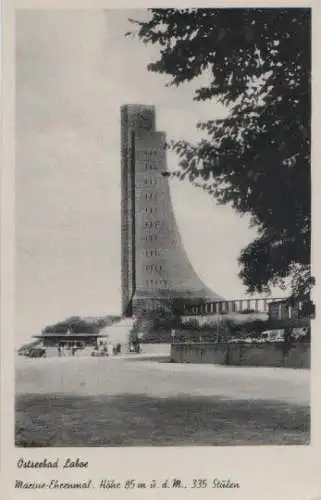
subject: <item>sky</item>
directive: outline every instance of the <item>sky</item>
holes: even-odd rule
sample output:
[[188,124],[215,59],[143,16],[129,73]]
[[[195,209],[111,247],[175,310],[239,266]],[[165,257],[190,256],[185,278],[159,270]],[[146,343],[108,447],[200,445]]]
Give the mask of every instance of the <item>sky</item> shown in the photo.
[[[195,141],[199,137],[195,126],[197,121],[224,116],[227,111],[215,102],[193,103],[193,85],[187,84],[178,88],[166,87],[167,77],[147,72],[146,65],[157,58],[158,48],[142,45],[138,40],[123,35],[132,28],[127,18],[143,19],[145,11],[113,10],[105,11],[18,11],[16,23],[16,298],[15,302],[16,343],[20,344],[47,326],[72,315],[87,315],[120,314],[120,106],[126,103],[155,104],[158,130],[166,131],[168,139],[184,139]],[[239,270],[237,260],[240,250],[248,244],[255,235],[254,229],[249,229],[247,217],[240,218],[231,208],[218,206],[209,195],[185,182],[169,180],[175,213],[186,250],[197,273],[208,286],[225,298],[245,297],[246,293],[238,276]],[[175,168],[178,159],[172,153],[168,158],[169,168]]]

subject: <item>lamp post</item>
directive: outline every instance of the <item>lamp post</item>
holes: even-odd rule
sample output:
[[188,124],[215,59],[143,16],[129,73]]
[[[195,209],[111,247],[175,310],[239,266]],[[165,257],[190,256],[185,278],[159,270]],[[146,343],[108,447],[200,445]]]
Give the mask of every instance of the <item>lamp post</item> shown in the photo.
[[220,334],[220,323],[221,317],[220,312],[218,309],[218,314],[216,316],[216,340],[217,344],[219,342]]

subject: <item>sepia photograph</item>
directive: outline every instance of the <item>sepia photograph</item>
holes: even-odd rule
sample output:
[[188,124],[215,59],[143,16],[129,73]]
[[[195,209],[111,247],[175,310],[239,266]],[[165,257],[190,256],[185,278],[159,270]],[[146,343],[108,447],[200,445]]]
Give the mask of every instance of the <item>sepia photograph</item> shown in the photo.
[[188,447],[309,446],[311,442],[311,321],[316,317],[315,280],[311,262],[311,8],[244,7],[240,8],[193,8],[18,10],[15,15],[15,390],[15,448],[121,447]]

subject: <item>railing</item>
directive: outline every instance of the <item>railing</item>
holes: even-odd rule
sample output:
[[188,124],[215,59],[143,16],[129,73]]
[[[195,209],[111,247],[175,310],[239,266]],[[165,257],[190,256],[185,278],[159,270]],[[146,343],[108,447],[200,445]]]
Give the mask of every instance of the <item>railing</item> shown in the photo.
[[276,320],[288,318],[294,320],[302,318],[311,319],[314,317],[314,313],[311,309],[307,309],[305,304],[299,301],[295,305],[291,305],[286,297],[280,298],[251,298],[214,301],[210,302],[205,300],[196,303],[195,299],[187,297],[185,298],[172,297],[169,296],[165,297],[149,297],[140,298],[140,315],[147,315],[151,312],[166,313],[175,313],[181,316],[199,316],[233,314],[259,313],[268,314],[270,319]]
[[269,304],[277,302],[282,303],[287,299],[281,298],[252,298],[248,299],[238,299],[201,303],[197,305],[185,305],[185,314],[197,315],[202,314],[209,315],[214,314],[235,313],[254,312],[269,313]]

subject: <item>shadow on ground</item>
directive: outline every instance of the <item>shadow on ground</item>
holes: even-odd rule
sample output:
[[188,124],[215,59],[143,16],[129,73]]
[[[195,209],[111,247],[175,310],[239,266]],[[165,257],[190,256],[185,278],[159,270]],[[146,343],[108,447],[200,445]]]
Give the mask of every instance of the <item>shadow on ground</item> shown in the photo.
[[135,355],[131,358],[130,356],[123,360],[127,363],[130,362],[142,362],[151,361],[161,363],[172,363],[171,360],[170,356],[165,354],[163,355],[149,355],[144,354],[136,357]]
[[297,406],[268,400],[227,400],[216,397],[192,397],[158,398],[138,395],[97,396],[37,395],[28,394],[16,397],[16,428],[15,441],[17,447],[47,447],[150,446],[214,445],[218,446],[249,445],[308,445],[310,440],[310,408],[306,406]]

